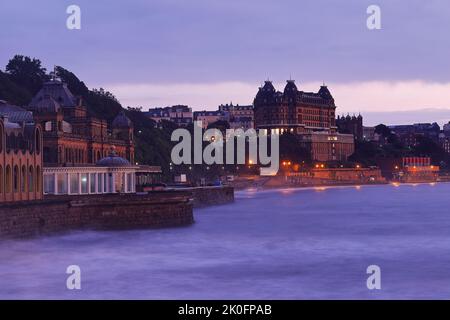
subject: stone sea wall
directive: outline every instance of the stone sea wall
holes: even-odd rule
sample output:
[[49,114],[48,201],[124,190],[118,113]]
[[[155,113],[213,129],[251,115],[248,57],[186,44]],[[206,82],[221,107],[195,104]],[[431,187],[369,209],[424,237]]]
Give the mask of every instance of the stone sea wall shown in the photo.
[[221,205],[226,204],[234,202],[234,188],[229,186],[222,186],[220,187],[206,187],[190,188],[186,189],[193,193],[192,194],[193,199],[195,208],[208,207],[206,206]]
[[25,237],[42,235],[77,229],[90,229],[113,230],[140,228],[149,228],[168,227],[188,225],[194,223],[192,196],[190,192],[182,191],[168,191],[164,192],[153,192],[147,195],[100,195],[67,197],[63,196],[47,197],[42,201],[19,202],[0,205],[0,238],[11,237]]

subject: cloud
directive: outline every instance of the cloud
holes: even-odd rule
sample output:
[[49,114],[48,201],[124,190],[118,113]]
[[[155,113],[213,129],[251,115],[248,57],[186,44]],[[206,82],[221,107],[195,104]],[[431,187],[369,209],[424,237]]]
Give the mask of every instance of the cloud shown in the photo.
[[[327,84],[335,99],[338,109],[338,113],[345,112],[409,111],[427,108],[450,108],[450,83],[444,83],[417,81],[374,81],[367,82],[331,83]],[[219,104],[231,102],[242,104],[251,104],[261,83],[233,82],[220,82],[222,83],[170,84],[112,84],[104,86],[116,95],[123,105],[149,107],[179,104],[187,104],[197,110],[204,109],[215,109]],[[304,83],[296,82],[299,90],[317,92],[321,84],[317,82]],[[282,92],[284,83],[274,83],[275,87]]]

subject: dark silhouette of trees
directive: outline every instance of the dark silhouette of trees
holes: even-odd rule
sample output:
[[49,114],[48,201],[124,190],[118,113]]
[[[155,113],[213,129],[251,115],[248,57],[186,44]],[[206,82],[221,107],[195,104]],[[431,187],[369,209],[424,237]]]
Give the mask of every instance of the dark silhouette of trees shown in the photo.
[[26,89],[32,95],[36,94],[42,86],[43,82],[49,79],[49,77],[46,73],[46,69],[42,67],[40,60],[26,56],[20,55],[15,55],[8,63],[5,69],[11,80],[18,85]]

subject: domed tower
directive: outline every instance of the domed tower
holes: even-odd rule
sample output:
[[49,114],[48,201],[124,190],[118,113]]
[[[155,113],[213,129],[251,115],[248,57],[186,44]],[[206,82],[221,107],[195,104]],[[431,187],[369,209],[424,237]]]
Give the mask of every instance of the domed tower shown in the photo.
[[[72,118],[85,118],[87,113],[85,106],[83,106],[82,99],[74,96],[68,88],[67,84],[57,79],[53,79],[44,83],[43,86],[33,98],[27,109],[31,111],[35,114],[38,113],[50,113],[63,112],[65,119],[69,121]],[[56,109],[55,103],[59,106]]]
[[122,110],[114,119],[112,123],[112,131],[113,139],[121,140],[121,144],[117,146],[119,148],[118,151],[122,156],[127,158],[130,162],[134,163],[134,141],[133,143],[134,138],[133,134],[134,128],[132,121],[126,116],[124,111]]
[[281,104],[280,93],[276,91],[271,81],[267,80],[259,89],[254,100],[254,116],[255,124],[256,128],[261,129],[266,129],[270,128],[272,116],[272,114],[278,114],[278,108]]
[[119,113],[114,119],[112,123],[112,129],[113,135],[115,139],[130,141],[133,141],[133,124],[131,120],[126,116],[123,110],[119,112]]
[[271,104],[274,100],[274,97],[276,93],[276,91],[271,81],[267,80],[262,87],[260,87],[254,100],[254,107],[256,108],[261,107],[265,105]]
[[295,84],[295,80],[287,80],[287,83],[284,90],[283,97],[285,102],[288,103],[295,103],[297,98],[298,90],[297,86]]
[[117,156],[116,147],[111,145],[108,156],[105,157],[97,161],[96,164],[97,166],[108,167],[128,167],[132,166],[130,162],[126,159],[123,158],[118,155]]
[[322,85],[320,88],[318,93],[322,99],[327,100],[328,100],[332,103],[334,103],[334,99],[326,85]]

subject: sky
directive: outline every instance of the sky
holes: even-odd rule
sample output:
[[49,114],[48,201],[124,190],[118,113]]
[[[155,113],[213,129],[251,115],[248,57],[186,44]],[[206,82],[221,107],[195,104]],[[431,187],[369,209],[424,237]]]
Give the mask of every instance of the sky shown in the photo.
[[[324,81],[335,98],[339,113],[362,113],[368,126],[384,120],[399,123],[437,121],[441,123],[450,121],[450,2],[446,0],[165,0],[70,0],[11,1],[1,0],[0,5],[0,66],[2,70],[15,53],[39,58],[48,69],[57,64],[72,71],[91,88],[103,87],[114,93],[124,106],[149,107],[185,104],[192,106],[194,110],[215,109],[222,103],[251,104],[260,84],[269,79],[273,81],[278,90],[283,90],[286,79],[295,79],[299,90],[316,91]],[[381,10],[381,30],[369,30],[366,25],[367,6],[377,4]],[[66,28],[67,7],[74,4],[81,8],[81,30],[70,30]]]

